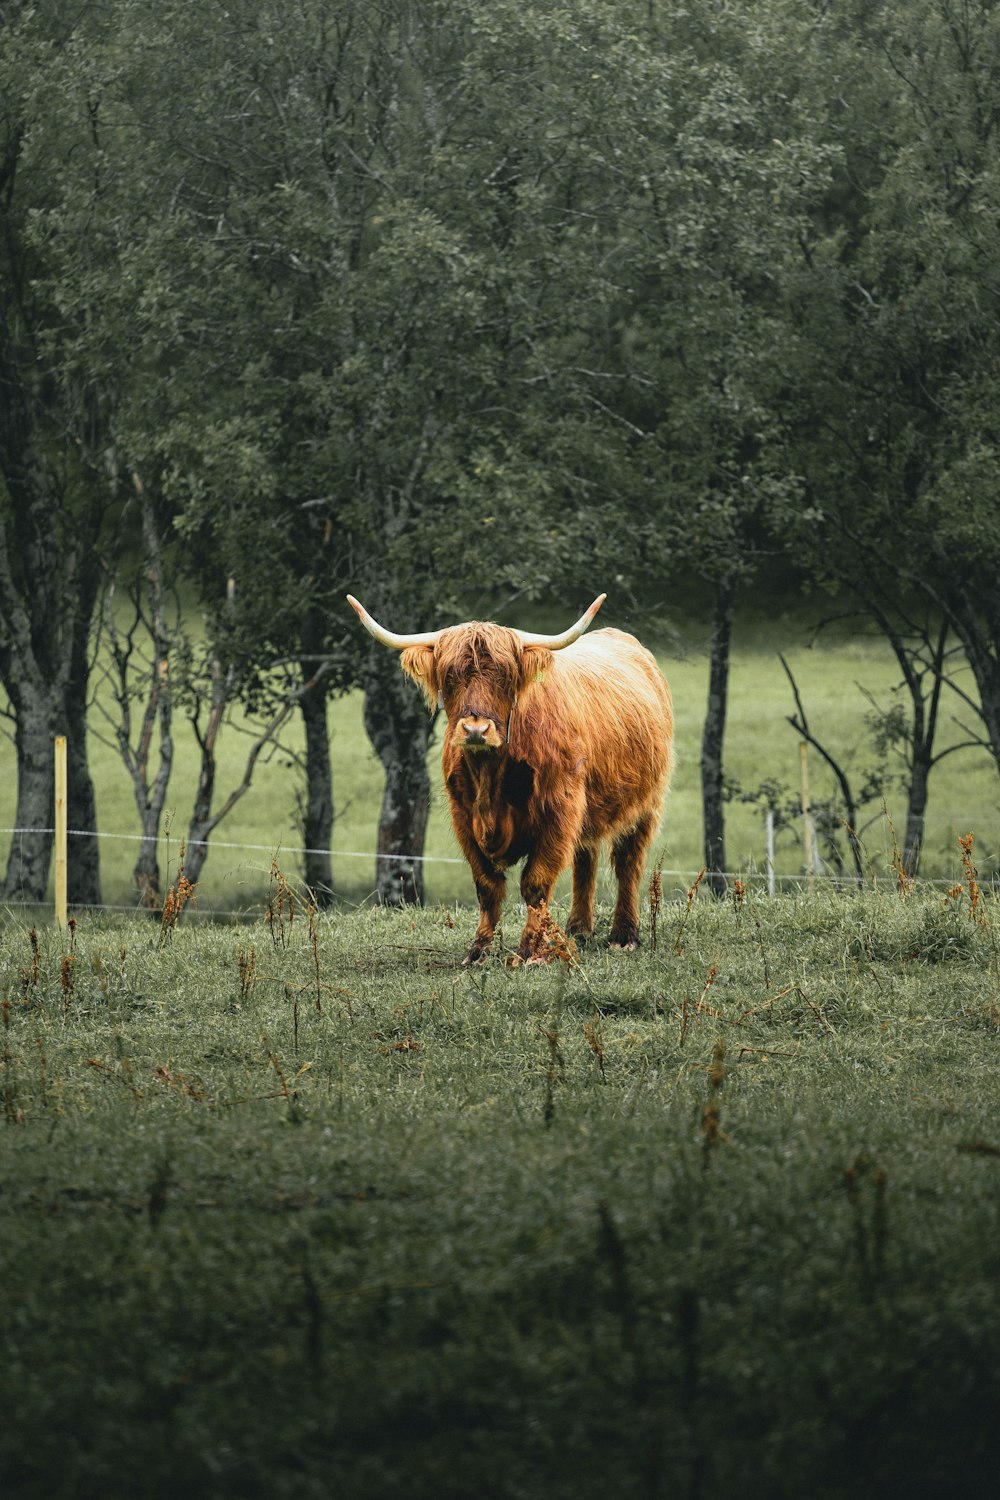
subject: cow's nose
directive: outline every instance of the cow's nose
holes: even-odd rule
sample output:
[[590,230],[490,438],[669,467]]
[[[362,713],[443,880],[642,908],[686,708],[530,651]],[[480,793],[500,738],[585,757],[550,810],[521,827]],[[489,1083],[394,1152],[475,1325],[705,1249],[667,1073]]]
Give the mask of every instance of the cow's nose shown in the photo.
[[491,724],[490,719],[483,717],[467,717],[460,720],[459,726],[466,740],[473,743],[484,742]]

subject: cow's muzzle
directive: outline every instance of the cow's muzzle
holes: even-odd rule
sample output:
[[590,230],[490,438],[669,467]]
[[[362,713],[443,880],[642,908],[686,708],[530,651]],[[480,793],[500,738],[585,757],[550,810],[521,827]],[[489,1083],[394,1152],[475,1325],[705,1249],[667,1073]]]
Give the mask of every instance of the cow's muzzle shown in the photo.
[[479,715],[468,715],[457,720],[453,734],[453,743],[463,749],[474,753],[502,748],[506,742],[504,737],[497,725],[491,718]]

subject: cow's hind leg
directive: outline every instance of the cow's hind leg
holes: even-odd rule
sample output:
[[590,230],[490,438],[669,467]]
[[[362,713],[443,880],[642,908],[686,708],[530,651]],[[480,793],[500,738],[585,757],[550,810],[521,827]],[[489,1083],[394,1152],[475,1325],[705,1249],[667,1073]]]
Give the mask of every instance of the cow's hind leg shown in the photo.
[[618,896],[609,939],[610,947],[633,949],[639,945],[638,924],[638,888],[645,862],[646,852],[656,827],[656,818],[648,812],[642,816],[633,828],[615,838],[611,847],[611,859],[618,881]]
[[594,934],[594,907],[599,844],[587,844],[576,847],[573,862],[573,887],[572,902],[566,931],[572,936],[588,938]]

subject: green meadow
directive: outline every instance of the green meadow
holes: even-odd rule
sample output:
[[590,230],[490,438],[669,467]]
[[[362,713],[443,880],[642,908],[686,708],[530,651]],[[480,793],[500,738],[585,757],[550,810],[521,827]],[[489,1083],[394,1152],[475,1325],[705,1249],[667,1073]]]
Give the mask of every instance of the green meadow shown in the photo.
[[[381,776],[364,738],[357,696],[333,703],[338,905],[318,915],[297,880],[296,775],[286,754],[273,755],[214,842],[196,904],[164,922],[126,912],[79,912],[65,934],[45,914],[6,909],[0,928],[0,1276],[0,1493],[17,1500],[164,1497],[541,1500],[608,1496],[786,1500],[993,1493],[1000,1474],[993,1433],[1000,1394],[1000,917],[990,881],[999,840],[996,776],[982,752],[948,756],[934,774],[925,881],[902,894],[892,872],[892,823],[904,817],[898,788],[870,809],[865,887],[805,886],[797,838],[778,840],[784,892],[765,894],[761,812],[736,800],[730,807],[730,864],[748,878],[720,903],[695,884],[700,861],[699,741],[707,671],[703,637],[696,631],[661,654],[677,705],[679,759],[658,848],[663,895],[644,890],[643,949],[626,955],[594,943],[545,965],[511,969],[502,950],[482,966],[462,967],[475,921],[434,773],[426,907],[397,914],[368,900]],[[793,619],[781,626],[813,729],[859,778],[874,761],[859,683],[888,707],[896,674],[876,641],[843,633],[813,643]],[[766,778],[797,786],[799,749],[772,626],[746,621],[737,635],[728,736],[728,771],[747,789]],[[94,736],[104,871],[106,902],[128,908],[134,820],[123,771]],[[179,755],[165,868],[175,870],[194,770],[189,750]],[[238,779],[248,742],[235,724],[224,736],[220,792]],[[608,927],[612,891],[605,877],[597,931]],[[813,759],[813,798],[830,790]],[[512,895],[507,936],[521,924]],[[8,822],[14,787],[0,786]],[[971,859],[956,839],[974,831]]]
[[71,933],[9,921],[0,930],[0,1275],[0,1492],[14,1500],[166,1497],[573,1500],[583,1497],[930,1497],[993,1493],[1000,1473],[994,1433],[1000,1392],[1000,952],[997,908],[966,863],[951,894],[868,889],[665,902],[635,955],[588,946],[576,960],[511,970],[501,958],[463,969],[469,912],[305,911],[277,876],[252,920],[240,926],[82,915]]
[[[767,780],[784,785],[789,799],[799,794],[799,738],[785,720],[795,706],[777,651],[784,652],[800,687],[811,728],[847,770],[856,789],[879,761],[865,717],[872,709],[863,689],[886,711],[899,701],[897,666],[881,640],[843,625],[816,634],[812,621],[798,604],[787,612],[745,613],[735,631],[726,749],[726,774],[750,793]],[[297,803],[302,781],[293,759],[301,744],[293,725],[284,751],[276,750],[259,765],[251,788],[215,832],[197,896],[201,914],[239,912],[259,907],[273,857],[290,877],[301,865]],[[670,889],[685,890],[702,864],[700,741],[707,690],[706,628],[693,620],[656,648],[676,701],[677,769],[654,851]],[[373,891],[373,853],[383,774],[363,730],[361,695],[355,692],[330,704],[336,822],[333,836],[335,889],[341,902],[360,905]],[[980,869],[992,872],[1000,850],[1000,786],[992,760],[984,750],[964,749],[943,759],[933,772],[923,873],[928,878],[950,881],[958,856],[957,835],[974,831]],[[109,738],[109,727],[96,708],[91,717],[91,756],[98,797],[104,900],[111,907],[128,909],[133,903],[130,877],[138,828],[130,782]],[[432,906],[472,900],[471,881],[453,839],[439,778],[440,726],[430,752],[432,803],[427,842],[426,897]],[[880,798],[863,808],[860,825],[871,876],[892,875],[892,826],[900,837],[906,820],[902,761],[890,756],[885,818]],[[177,750],[161,846],[163,873],[172,874],[189,816],[196,775],[195,742],[181,713],[174,724]],[[728,865],[745,877],[763,874],[767,856],[762,808],[736,799],[728,807]],[[218,800],[240,782],[252,739],[237,714],[220,737]],[[779,878],[795,880],[804,870],[800,828],[779,830],[774,864]],[[969,712],[956,696],[944,697],[939,748],[966,740]],[[1,753],[10,772],[0,779],[0,830],[13,826],[15,791],[13,749],[9,743]],[[810,792],[814,803],[830,798],[835,778],[815,751],[809,751]],[[0,831],[0,857],[5,860],[11,834]],[[600,890],[610,900],[612,879],[605,869]]]

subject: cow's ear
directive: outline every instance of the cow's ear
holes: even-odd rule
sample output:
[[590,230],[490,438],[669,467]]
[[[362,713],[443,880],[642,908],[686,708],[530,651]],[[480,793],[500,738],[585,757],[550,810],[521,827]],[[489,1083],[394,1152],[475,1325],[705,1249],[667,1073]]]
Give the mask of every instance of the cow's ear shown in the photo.
[[534,682],[543,683],[545,675],[552,663],[552,653],[549,649],[542,647],[530,646],[525,648],[522,654],[520,691],[529,686]]
[[404,672],[417,682],[423,691],[429,706],[432,710],[437,707],[439,692],[434,651],[432,647],[419,646],[405,648],[401,655],[401,665]]

